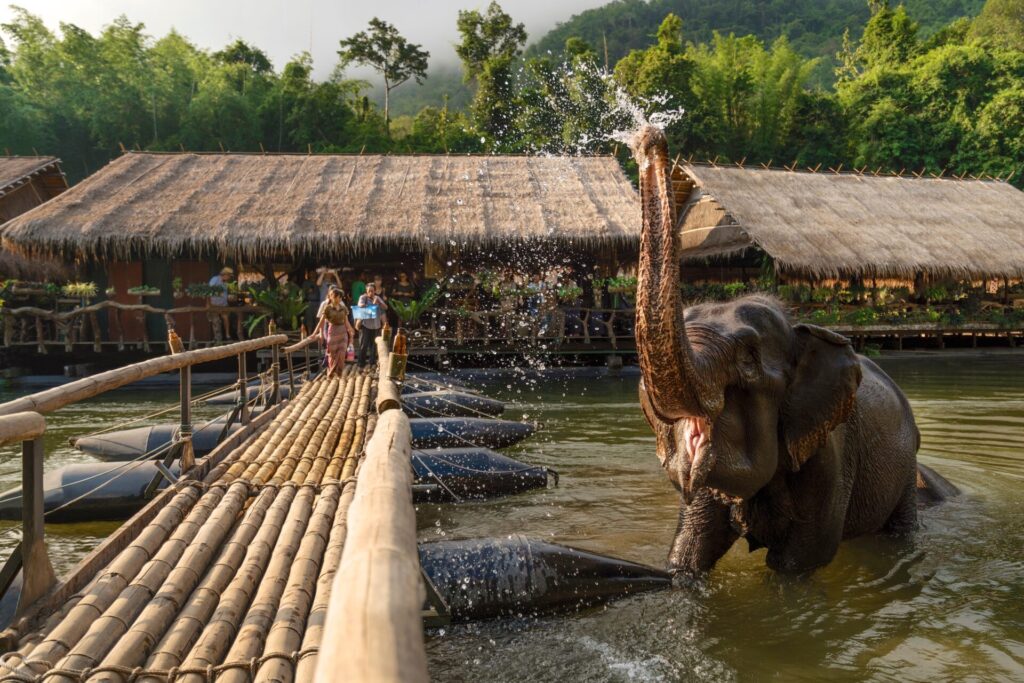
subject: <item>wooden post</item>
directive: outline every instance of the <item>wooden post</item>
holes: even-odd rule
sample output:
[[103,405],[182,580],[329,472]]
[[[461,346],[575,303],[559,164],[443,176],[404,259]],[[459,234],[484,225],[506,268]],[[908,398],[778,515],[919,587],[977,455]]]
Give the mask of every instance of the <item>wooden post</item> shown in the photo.
[[23,441],[22,450],[22,528],[23,585],[17,608],[17,614],[21,614],[33,603],[45,594],[56,582],[56,577],[48,556],[44,535],[44,523],[43,464],[45,453],[42,435]]
[[239,412],[239,419],[241,424],[245,425],[249,422],[248,399],[248,387],[246,361],[246,354],[243,352],[238,355],[238,400],[237,404]]
[[340,565],[334,579],[314,681],[365,681],[419,683],[428,681],[427,664],[423,638],[421,608],[425,597],[417,554],[415,513],[412,505],[411,438],[409,418],[396,408],[381,415],[366,450],[349,516],[349,529]]
[[272,346],[272,363],[271,367],[272,381],[272,386],[271,403],[276,404],[280,402],[280,380],[279,376],[280,366],[280,345],[276,344]]
[[292,355],[290,352],[286,352],[286,360],[289,376],[290,397],[294,397],[296,395],[294,369]]
[[180,416],[179,439],[181,445],[180,466],[179,471],[182,475],[194,465],[194,452],[192,442],[192,435],[193,429],[191,417],[191,402],[192,398],[191,385],[191,366],[186,366],[180,370]]
[[386,411],[397,409],[401,407],[399,387],[390,378],[390,357],[391,353],[388,348],[388,344],[379,336],[376,341],[378,356],[379,379],[377,390],[376,406],[378,414],[382,414]]

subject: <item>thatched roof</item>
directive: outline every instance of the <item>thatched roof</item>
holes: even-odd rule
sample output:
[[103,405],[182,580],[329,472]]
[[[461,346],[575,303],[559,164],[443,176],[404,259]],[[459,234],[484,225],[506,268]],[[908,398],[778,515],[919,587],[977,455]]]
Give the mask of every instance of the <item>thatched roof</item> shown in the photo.
[[31,180],[33,176],[44,175],[59,177],[59,189],[43,199],[47,199],[54,196],[67,187],[60,169],[58,158],[50,156],[0,156],[0,197],[13,191]]
[[772,256],[779,270],[820,277],[857,275],[911,277],[918,271],[953,277],[1024,277],[1024,193],[1006,183],[994,181],[820,173],[685,164],[680,168],[696,185],[680,228],[685,259],[727,254],[755,246]]
[[52,201],[9,222],[0,230],[4,243],[26,252],[119,257],[140,252],[169,255],[187,250],[248,259],[283,253],[298,255],[357,252],[381,245],[410,246],[501,243],[538,238],[584,242],[637,241],[640,227],[639,202],[634,189],[613,157],[434,156],[199,154],[127,153]]

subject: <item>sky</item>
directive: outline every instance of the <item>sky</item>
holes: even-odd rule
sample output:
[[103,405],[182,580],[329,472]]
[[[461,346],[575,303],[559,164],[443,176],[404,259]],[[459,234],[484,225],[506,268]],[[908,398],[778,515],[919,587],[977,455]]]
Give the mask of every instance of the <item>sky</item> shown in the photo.
[[[330,74],[337,60],[338,41],[366,28],[370,19],[376,16],[395,25],[408,40],[421,45],[431,53],[431,64],[457,64],[453,46],[457,39],[456,20],[459,9],[486,9],[488,0],[94,0],[0,0],[0,22],[8,22],[12,15],[9,6],[12,2],[41,17],[52,30],[57,30],[59,22],[73,23],[95,34],[122,13],[134,22],[144,23],[150,36],[161,37],[173,27],[202,48],[218,49],[238,38],[264,49],[278,70],[295,54],[307,49],[313,56],[316,77],[323,78]],[[585,9],[606,4],[607,0],[501,0],[500,4],[516,21],[525,23],[532,43],[557,23]]]

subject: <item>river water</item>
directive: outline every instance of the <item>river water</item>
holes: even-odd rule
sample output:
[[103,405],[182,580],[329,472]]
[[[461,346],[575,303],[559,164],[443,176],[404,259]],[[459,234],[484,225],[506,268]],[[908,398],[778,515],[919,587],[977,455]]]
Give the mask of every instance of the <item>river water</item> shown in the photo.
[[[834,563],[804,579],[779,578],[764,567],[764,550],[750,554],[739,542],[701,585],[639,596],[576,614],[455,626],[429,633],[427,643],[432,678],[441,681],[536,681],[873,680],[915,681],[1024,679],[1024,354],[884,358],[881,362],[910,396],[923,438],[920,458],[964,490],[960,499],[922,512],[922,529],[911,542],[868,537],[844,543]],[[559,470],[562,483],[556,488],[483,503],[419,507],[421,539],[456,539],[517,533],[662,566],[674,528],[678,500],[653,454],[653,439],[636,405],[636,376],[534,379],[503,375],[486,380],[486,393],[513,402],[506,418],[540,420],[543,431],[508,454]],[[66,446],[68,438],[173,404],[175,393],[120,391],[50,416],[47,468],[90,460]],[[48,525],[51,553],[58,571],[66,570],[117,525],[111,524]],[[18,453],[10,448],[0,451],[0,485],[17,484]],[[0,557],[10,550],[17,530],[0,526]]]

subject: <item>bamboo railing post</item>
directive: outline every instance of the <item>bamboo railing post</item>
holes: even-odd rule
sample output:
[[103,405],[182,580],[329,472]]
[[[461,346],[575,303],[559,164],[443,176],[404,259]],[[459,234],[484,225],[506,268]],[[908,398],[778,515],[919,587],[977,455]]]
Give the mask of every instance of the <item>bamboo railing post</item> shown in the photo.
[[311,360],[309,348],[309,344],[303,347],[304,356],[304,360],[305,366],[304,377],[309,377],[311,373]]
[[238,355],[238,398],[237,405],[240,423],[244,425],[249,423],[248,400],[248,386],[246,362],[246,354],[243,352]]
[[22,529],[23,585],[17,608],[17,614],[22,614],[26,608],[45,594],[56,582],[56,577],[47,552],[44,533],[44,519],[43,464],[45,453],[42,435],[22,442]]
[[290,396],[295,396],[295,382],[293,361],[291,352],[285,352],[289,378]]
[[379,374],[376,403],[377,413],[382,414],[386,411],[398,409],[401,405],[400,392],[395,382],[390,379],[390,351],[387,344],[382,337],[378,337],[376,341],[378,354]]
[[271,367],[272,381],[272,385],[271,404],[277,404],[280,400],[280,356],[280,345],[276,344],[272,346],[272,363]]

